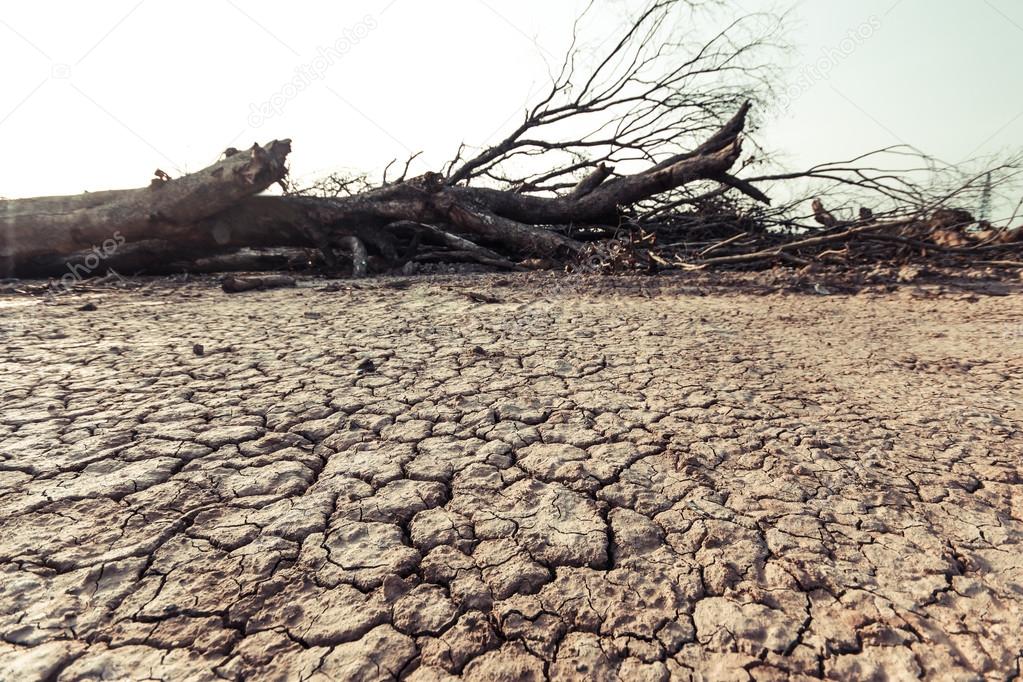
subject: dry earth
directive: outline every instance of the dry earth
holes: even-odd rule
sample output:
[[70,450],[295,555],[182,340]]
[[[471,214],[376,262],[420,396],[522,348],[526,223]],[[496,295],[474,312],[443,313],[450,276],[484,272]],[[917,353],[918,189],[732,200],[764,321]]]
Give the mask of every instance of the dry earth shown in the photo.
[[519,276],[374,282],[226,296],[208,282],[46,299],[0,297],[3,355],[0,362],[0,680],[18,680],[473,680],[858,679],[1009,679],[1020,676],[1023,620],[1023,296],[979,296],[963,288],[908,286],[893,292],[826,295],[697,288],[688,279],[582,280]]

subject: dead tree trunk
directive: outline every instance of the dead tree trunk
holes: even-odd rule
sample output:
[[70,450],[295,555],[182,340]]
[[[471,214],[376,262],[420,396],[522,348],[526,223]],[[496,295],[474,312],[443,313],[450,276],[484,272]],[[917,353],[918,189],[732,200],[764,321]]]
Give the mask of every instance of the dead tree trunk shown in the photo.
[[146,244],[161,257],[171,252],[190,253],[193,258],[207,255],[206,251],[234,244],[245,246],[255,236],[248,226],[239,231],[230,222],[208,221],[245,198],[257,194],[284,177],[286,172],[285,160],[291,148],[289,139],[229,155],[206,169],[177,179],[170,179],[160,170],[148,187],[132,190],[109,191],[62,197],[51,197],[0,201],[0,272],[7,276],[14,274],[58,274],[65,260],[75,258],[104,261],[129,244],[128,251],[145,252]]
[[173,180],[161,173],[147,188],[56,197],[0,201],[0,272],[5,276],[60,276],[84,267],[92,275],[112,267],[130,271],[151,271],[172,262],[195,261],[241,247],[316,247],[330,258],[335,247],[365,262],[365,244],[386,259],[395,257],[393,230],[419,224],[429,225],[425,235],[444,244],[459,243],[461,252],[491,263],[526,256],[565,257],[580,252],[581,244],[570,236],[574,225],[615,224],[622,208],[697,180],[723,180],[740,155],[740,139],[749,106],[744,106],[721,130],[693,152],[676,156],[637,174],[613,176],[611,169],[603,166],[564,194],[534,195],[513,191],[452,184],[449,178],[433,172],[350,196],[329,199],[303,196],[254,196],[285,177],[290,141],[277,141],[226,157],[204,170]]

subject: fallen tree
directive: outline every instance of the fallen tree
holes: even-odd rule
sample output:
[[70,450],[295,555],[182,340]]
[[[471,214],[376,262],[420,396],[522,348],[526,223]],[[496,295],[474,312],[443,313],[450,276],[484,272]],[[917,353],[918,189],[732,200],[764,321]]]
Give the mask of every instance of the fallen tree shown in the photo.
[[[112,269],[128,273],[257,266],[282,260],[261,255],[260,248],[304,248],[325,266],[336,270],[344,253],[355,276],[409,262],[450,259],[509,269],[530,258],[582,268],[729,266],[776,260],[799,263],[823,253],[833,258],[835,244],[885,240],[894,249],[923,245],[945,255],[981,248],[990,261],[1015,262],[1003,253],[1016,247],[1005,231],[949,247],[920,229],[938,211],[944,211],[977,187],[974,178],[953,188],[925,188],[903,175],[862,163],[826,164],[798,173],[749,174],[760,162],[742,152],[750,133],[751,100],[773,73],[763,54],[774,26],[769,15],[747,15],[693,42],[686,37],[703,0],[652,0],[588,72],[578,73],[582,53],[573,44],[548,94],[524,114],[523,121],[500,142],[470,155],[464,145],[444,170],[408,178],[412,157],[399,178],[376,185],[334,177],[332,192],[296,189],[286,176],[291,140],[277,140],[239,152],[230,148],[209,168],[175,179],[158,170],[148,187],[77,195],[0,201],[0,276],[91,276]],[[843,204],[829,212],[822,202],[837,189],[853,189],[878,204],[842,220]],[[816,180],[815,194],[773,204],[764,188],[796,180]],[[940,229],[965,234],[975,221],[960,218]],[[1018,163],[999,165],[999,183],[1016,177]],[[813,198],[813,223],[807,224],[798,207]],[[282,196],[262,194],[275,183],[285,188]]]
[[749,108],[747,103],[714,135],[696,150],[638,173],[611,178],[603,171],[567,193],[550,197],[505,190],[457,185],[441,174],[431,173],[346,197],[254,196],[285,177],[290,139],[231,154],[202,171],[174,179],[159,174],[146,188],[56,197],[0,201],[0,257],[6,276],[51,275],[62,270],[68,259],[85,262],[98,245],[116,236],[120,252],[106,255],[104,265],[128,264],[136,268],[150,268],[191,256],[196,259],[218,251],[257,246],[315,246],[331,259],[334,248],[347,240],[349,252],[359,252],[358,242],[368,242],[386,256],[395,256],[394,230],[419,227],[448,245],[492,263],[511,263],[496,253],[437,226],[443,225],[519,256],[569,257],[580,252],[583,244],[567,235],[570,225],[582,223],[614,224],[620,220],[620,208],[699,180],[722,179],[741,154],[740,138]]

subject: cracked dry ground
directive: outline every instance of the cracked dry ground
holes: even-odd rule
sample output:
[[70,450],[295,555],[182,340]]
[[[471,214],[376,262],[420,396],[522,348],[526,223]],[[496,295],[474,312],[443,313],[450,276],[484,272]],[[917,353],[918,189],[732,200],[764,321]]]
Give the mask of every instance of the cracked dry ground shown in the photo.
[[[301,288],[228,297],[209,284],[94,295],[97,311],[80,311],[84,299],[5,299],[0,475],[0,680],[475,680],[853,679],[1006,679],[1018,676],[1023,638],[1022,298],[915,297],[905,290],[882,296],[750,295],[727,290],[703,296],[680,280],[609,281],[558,292],[559,280],[513,277],[412,282],[405,290],[377,282],[338,291]],[[482,290],[502,300],[488,304],[465,294]]]

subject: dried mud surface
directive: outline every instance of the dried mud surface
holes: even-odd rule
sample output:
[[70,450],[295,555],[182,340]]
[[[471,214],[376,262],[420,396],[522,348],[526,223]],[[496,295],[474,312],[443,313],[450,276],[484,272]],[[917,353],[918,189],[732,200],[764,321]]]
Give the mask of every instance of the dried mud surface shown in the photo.
[[1019,676],[1023,641],[1023,298],[913,285],[882,293],[818,295],[695,286],[689,279],[591,280],[517,275],[373,282],[226,295],[207,282],[58,298],[0,297],[0,680],[539,680],[1010,679]]

